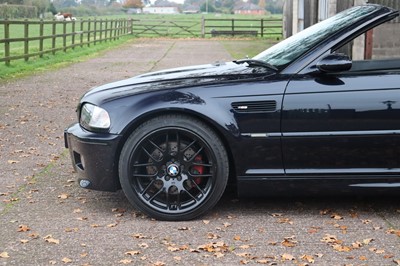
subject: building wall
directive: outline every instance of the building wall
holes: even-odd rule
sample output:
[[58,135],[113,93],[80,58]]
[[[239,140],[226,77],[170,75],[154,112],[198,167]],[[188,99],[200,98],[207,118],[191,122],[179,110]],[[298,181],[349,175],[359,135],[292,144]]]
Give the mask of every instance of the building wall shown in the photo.
[[[384,24],[374,29],[373,36],[373,58],[400,58],[400,19],[398,16],[397,19],[390,22]],[[369,3],[381,4],[398,10],[400,9],[400,0],[368,0]]]
[[373,36],[373,58],[377,59],[380,58],[400,58],[400,22],[394,23],[386,23],[374,29]]

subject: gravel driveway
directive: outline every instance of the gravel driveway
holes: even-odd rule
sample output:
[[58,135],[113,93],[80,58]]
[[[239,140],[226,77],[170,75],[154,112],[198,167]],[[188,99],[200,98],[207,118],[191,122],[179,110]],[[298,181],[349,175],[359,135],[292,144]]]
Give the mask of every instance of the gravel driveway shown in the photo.
[[171,67],[231,60],[230,56],[218,41],[200,40],[149,40],[143,39],[128,43],[117,49],[90,60],[60,69],[0,84],[0,224],[0,265],[238,265],[242,264],[297,265],[400,265],[400,198],[294,198],[238,199],[228,190],[216,208],[201,219],[188,222],[161,222],[150,219],[132,208],[121,192],[109,193],[80,189],[67,152],[64,148],[63,129],[76,120],[74,109],[81,94],[91,87],[150,71]]

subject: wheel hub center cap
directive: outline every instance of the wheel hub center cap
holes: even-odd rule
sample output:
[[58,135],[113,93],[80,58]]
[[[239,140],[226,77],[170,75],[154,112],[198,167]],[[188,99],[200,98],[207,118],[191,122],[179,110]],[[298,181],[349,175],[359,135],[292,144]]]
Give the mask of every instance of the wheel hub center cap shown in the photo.
[[174,164],[170,164],[167,169],[167,174],[172,177],[175,177],[179,175],[179,170],[180,170],[178,165]]

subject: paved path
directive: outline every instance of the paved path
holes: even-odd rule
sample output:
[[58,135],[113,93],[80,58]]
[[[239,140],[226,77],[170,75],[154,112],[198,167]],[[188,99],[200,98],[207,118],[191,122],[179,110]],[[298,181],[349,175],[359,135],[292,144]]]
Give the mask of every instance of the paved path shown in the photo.
[[5,83],[0,84],[0,181],[0,193],[7,194],[15,192],[33,176],[39,173],[62,153],[64,145],[62,130],[77,119],[74,110],[81,94],[94,86],[130,77],[147,72],[172,67],[210,63],[216,60],[231,60],[230,56],[220,43],[208,41],[195,41],[191,40],[183,41],[150,39],[126,44],[120,49],[108,52],[100,57],[57,70]]
[[395,265],[400,262],[400,200],[395,198],[383,199],[347,199],[335,198],[311,199],[283,199],[279,198],[258,200],[237,199],[229,191],[212,212],[198,220],[187,222],[160,222],[149,219],[131,207],[122,193],[107,193],[80,189],[75,182],[76,177],[63,144],[62,133],[64,127],[76,120],[74,108],[81,94],[90,87],[153,70],[184,65],[207,63],[230,58],[219,42],[183,40],[140,40],[91,60],[50,72],[21,79],[0,85],[0,194],[0,265],[238,265],[242,264],[297,265]]

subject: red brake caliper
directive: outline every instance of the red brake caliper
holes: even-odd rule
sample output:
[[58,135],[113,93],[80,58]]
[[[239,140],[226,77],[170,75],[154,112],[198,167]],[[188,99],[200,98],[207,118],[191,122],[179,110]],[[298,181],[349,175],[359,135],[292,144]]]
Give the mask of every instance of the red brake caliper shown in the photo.
[[[204,172],[204,166],[196,165],[192,167],[192,170],[193,174],[198,175],[202,175]],[[202,163],[202,157],[201,155],[197,155],[194,160],[195,163]],[[202,179],[202,177],[195,177],[194,180],[196,184],[200,184]]]

